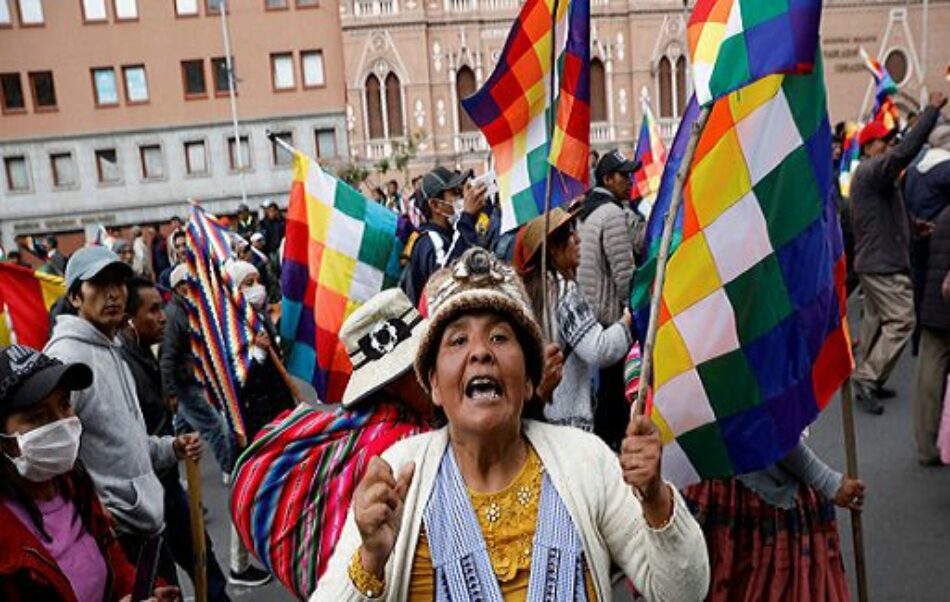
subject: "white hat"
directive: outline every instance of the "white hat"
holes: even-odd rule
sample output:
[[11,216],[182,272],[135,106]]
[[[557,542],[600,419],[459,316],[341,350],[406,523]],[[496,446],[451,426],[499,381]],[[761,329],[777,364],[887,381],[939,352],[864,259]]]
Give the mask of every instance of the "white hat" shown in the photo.
[[399,379],[412,369],[414,359],[426,322],[400,288],[392,288],[380,292],[352,313],[343,324],[339,336],[346,348],[353,370],[342,400],[343,407],[350,407],[386,385]]
[[254,274],[260,276],[257,268],[248,262],[240,260],[233,260],[226,264],[225,269],[235,287],[239,287],[249,275]]
[[171,272],[169,280],[171,288],[174,289],[179,284],[188,278],[189,272],[188,265],[183,262],[177,265]]
[[250,240],[252,243],[261,240],[261,241],[265,240],[265,237],[263,233],[259,232],[256,232],[251,235]]

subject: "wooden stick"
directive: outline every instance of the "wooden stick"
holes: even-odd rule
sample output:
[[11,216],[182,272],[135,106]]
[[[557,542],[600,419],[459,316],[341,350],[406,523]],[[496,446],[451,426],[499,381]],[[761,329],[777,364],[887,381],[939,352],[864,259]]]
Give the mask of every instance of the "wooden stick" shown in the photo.
[[[858,479],[858,474],[856,441],[853,414],[853,401],[851,379],[847,378],[841,389],[842,405],[842,423],[843,427],[847,470],[847,475],[851,478]],[[867,602],[868,596],[866,567],[863,538],[863,531],[861,511],[851,509],[851,521],[855,566],[855,574],[858,591],[858,602]]]
[[711,109],[707,107],[702,109],[692,127],[691,135],[684,153],[682,162],[677,173],[670,204],[664,220],[664,227],[657,259],[656,273],[651,298],[648,327],[642,352],[642,369],[636,398],[633,409],[634,415],[641,415],[645,412],[647,386],[653,367],[653,349],[658,328],[659,312],[673,230],[679,207],[682,201],[684,187],[700,136],[708,119]]
[[[540,306],[542,315],[539,316],[544,334],[549,333],[550,327],[548,318],[547,243],[547,238],[550,221],[550,209],[554,183],[553,172],[549,165],[547,175],[544,208],[544,227],[541,244],[541,299]],[[559,0],[554,0],[552,9],[551,32],[550,69],[550,91],[552,102],[552,108],[547,126],[547,135],[548,143],[552,143],[553,133],[557,117],[557,107],[556,102],[558,90],[555,88],[557,63],[556,50],[556,28]]]
[[194,586],[196,602],[207,602],[207,551],[205,545],[205,529],[201,498],[201,488],[200,471],[198,462],[190,458],[186,458],[185,462],[189,495],[190,522],[192,537],[194,569]]
[[283,364],[272,345],[268,350],[269,355],[277,371],[286,384],[296,402],[304,402],[296,385]]

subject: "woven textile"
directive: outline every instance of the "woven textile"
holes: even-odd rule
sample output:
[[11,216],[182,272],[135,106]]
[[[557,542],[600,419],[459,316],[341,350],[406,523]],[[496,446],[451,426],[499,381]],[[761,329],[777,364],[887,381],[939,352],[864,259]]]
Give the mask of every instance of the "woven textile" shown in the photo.
[[859,52],[865,63],[866,68],[870,71],[875,85],[875,102],[872,112],[872,121],[880,121],[889,131],[899,126],[899,111],[892,98],[898,91],[897,85],[887,71],[878,60],[870,57],[862,47]]
[[[548,178],[552,183],[552,208],[584,192],[589,179],[588,163],[590,116],[589,60],[589,0],[526,0],[513,24],[495,70],[480,90],[462,101],[463,106],[484,134],[493,152],[502,208],[501,232],[506,232],[529,221],[543,212]],[[556,53],[556,73],[552,87],[552,43]]]
[[688,23],[687,34],[696,94],[701,105],[706,106],[716,99],[760,78],[777,73],[804,73],[810,71],[814,63],[822,4],[821,0],[698,0]]
[[282,298],[281,338],[290,343],[287,367],[290,372],[314,386],[321,400],[327,403],[340,403],[351,372],[351,366],[345,349],[338,336],[342,324],[350,313],[383,289],[395,286],[401,271],[399,260],[404,241],[397,234],[398,218],[396,213],[363,197],[359,192],[321,169],[317,163],[298,151],[294,155],[294,177],[291,190],[286,226],[286,235],[281,278]]
[[[796,444],[803,429],[814,420],[849,373],[853,363],[845,324],[844,259],[836,210],[829,194],[832,181],[831,144],[821,68],[808,75],[772,75],[715,102],[697,146],[684,192],[684,202],[663,291],[652,378],[654,393],[652,416],[666,444],[664,471],[679,484],[756,470],[777,461]],[[651,281],[646,274],[636,282],[633,300],[642,317]],[[655,249],[656,240],[647,240],[647,249]]]
[[49,326],[49,310],[54,303],[65,294],[65,286],[63,278],[34,271],[30,268],[4,262],[0,264],[0,346],[19,344],[42,350],[48,340]]
[[355,487],[362,477],[369,459],[382,453],[397,441],[428,429],[411,414],[394,403],[381,403],[370,407],[323,412],[302,405],[265,427],[236,463],[231,494],[231,511],[234,524],[242,540],[283,585],[299,598],[305,599],[312,593],[325,569],[342,530]]
[[225,263],[232,258],[230,233],[221,223],[198,207],[193,207],[186,229],[186,245],[185,260],[189,269],[186,299],[190,323],[192,352],[197,359],[196,376],[204,386],[213,404],[223,411],[229,430],[240,437],[246,437],[243,418],[238,401],[238,392],[245,382],[252,362],[251,351],[255,333],[264,330],[259,318],[224,268]]
[[662,140],[648,100],[644,98],[642,102],[643,117],[636,149],[635,160],[641,162],[641,167],[633,176],[634,180],[631,189],[631,200],[641,202],[641,212],[648,216],[657,196],[667,156],[666,150]]

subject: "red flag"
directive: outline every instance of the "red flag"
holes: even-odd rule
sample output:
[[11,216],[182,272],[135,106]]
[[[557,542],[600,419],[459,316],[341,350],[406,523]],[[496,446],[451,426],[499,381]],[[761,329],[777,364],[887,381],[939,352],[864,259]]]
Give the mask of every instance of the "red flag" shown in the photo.
[[64,280],[60,277],[36,272],[29,268],[9,263],[0,263],[0,346],[16,343],[42,350],[48,340],[49,326],[49,309],[59,297],[65,294]]

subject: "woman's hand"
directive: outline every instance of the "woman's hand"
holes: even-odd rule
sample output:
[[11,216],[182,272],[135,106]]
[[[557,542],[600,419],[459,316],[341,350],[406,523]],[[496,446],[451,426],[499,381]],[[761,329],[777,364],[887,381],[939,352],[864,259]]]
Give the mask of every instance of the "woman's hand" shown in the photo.
[[262,330],[255,335],[254,345],[266,351],[268,351],[271,347],[271,340],[269,336],[266,331]]
[[862,510],[865,493],[865,485],[859,480],[844,476],[841,485],[836,492],[833,499],[834,504],[843,508],[848,508],[852,510]]
[[645,518],[652,527],[659,527],[669,520],[673,510],[671,489],[663,484],[661,473],[662,442],[655,426],[647,416],[634,415],[628,425],[626,436],[622,443],[620,460],[624,481],[635,489],[642,504]]
[[538,387],[537,393],[542,402],[547,403],[551,401],[554,391],[562,379],[563,374],[564,358],[562,353],[558,346],[554,343],[550,343],[545,347],[544,354],[544,364],[541,382]]
[[391,553],[400,529],[405,498],[413,476],[415,465],[411,463],[404,467],[397,478],[393,474],[392,467],[380,457],[372,457],[365,474],[354,492],[353,498],[354,518],[362,540],[360,555],[364,569],[382,579],[385,565]]

